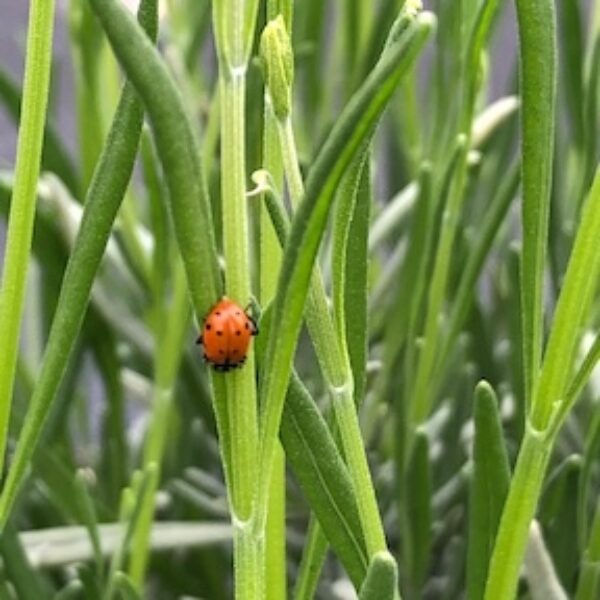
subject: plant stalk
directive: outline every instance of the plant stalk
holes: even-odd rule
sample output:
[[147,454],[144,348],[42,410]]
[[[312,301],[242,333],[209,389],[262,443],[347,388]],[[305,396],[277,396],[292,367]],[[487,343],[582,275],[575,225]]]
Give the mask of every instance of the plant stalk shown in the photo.
[[14,186],[9,217],[2,283],[0,294],[0,392],[0,465],[4,465],[17,357],[19,350],[19,335],[24,303],[24,298],[36,205],[37,186],[39,175],[49,90],[55,5],[54,0],[32,0],[30,7],[21,116],[17,147]]

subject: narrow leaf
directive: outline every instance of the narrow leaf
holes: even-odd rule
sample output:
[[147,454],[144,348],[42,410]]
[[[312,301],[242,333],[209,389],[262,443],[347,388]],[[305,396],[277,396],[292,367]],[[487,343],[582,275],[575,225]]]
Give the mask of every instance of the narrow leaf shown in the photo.
[[347,469],[327,425],[309,394],[298,378],[294,376],[291,380],[287,395],[281,427],[281,439],[291,466],[327,538],[355,585],[359,586],[365,576],[367,561],[365,548],[355,496]]
[[431,481],[428,440],[424,432],[417,432],[414,449],[405,482],[406,490],[404,496],[406,503],[406,520],[405,524],[407,552],[406,560],[409,571],[411,588],[415,594],[420,595],[430,561],[432,516],[431,511]]
[[481,381],[476,388],[474,409],[475,433],[473,452],[474,471],[471,484],[470,495],[467,571],[467,583],[468,597],[473,600],[481,600],[484,594],[489,562],[510,480],[509,464],[503,437],[496,394],[488,383]]

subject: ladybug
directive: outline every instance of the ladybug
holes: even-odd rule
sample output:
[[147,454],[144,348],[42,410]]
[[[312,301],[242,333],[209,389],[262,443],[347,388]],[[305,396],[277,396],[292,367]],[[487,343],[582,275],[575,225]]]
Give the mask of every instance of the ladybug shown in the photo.
[[252,336],[258,335],[258,327],[252,316],[235,302],[224,296],[218,303],[214,305],[205,319],[201,334],[196,341],[204,346],[204,359],[218,371],[225,372],[243,365],[245,361]]

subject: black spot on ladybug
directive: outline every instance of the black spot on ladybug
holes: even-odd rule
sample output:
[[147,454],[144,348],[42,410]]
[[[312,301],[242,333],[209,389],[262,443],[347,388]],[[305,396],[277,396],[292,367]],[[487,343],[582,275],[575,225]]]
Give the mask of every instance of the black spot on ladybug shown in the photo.
[[241,331],[239,330],[236,331],[236,336],[240,336],[241,335]]
[[219,311],[217,311],[216,314],[217,316],[221,316],[221,312]]
[[206,325],[206,330],[211,330],[211,325],[212,324],[208,323]]
[[223,335],[223,331],[217,331],[216,334],[217,332],[217,336],[221,336]]
[[246,322],[245,324],[245,328],[248,329],[250,328],[249,322]]
[[235,312],[236,316],[240,316],[241,314],[241,312],[237,311]]

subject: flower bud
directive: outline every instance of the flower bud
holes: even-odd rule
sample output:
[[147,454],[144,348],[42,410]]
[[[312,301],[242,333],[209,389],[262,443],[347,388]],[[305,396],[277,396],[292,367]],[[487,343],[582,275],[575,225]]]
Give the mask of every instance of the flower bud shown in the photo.
[[291,93],[294,74],[293,55],[291,41],[282,16],[280,15],[268,23],[262,33],[260,47],[260,53],[266,85],[271,99],[275,115],[280,119],[284,119],[289,115],[291,108]]

